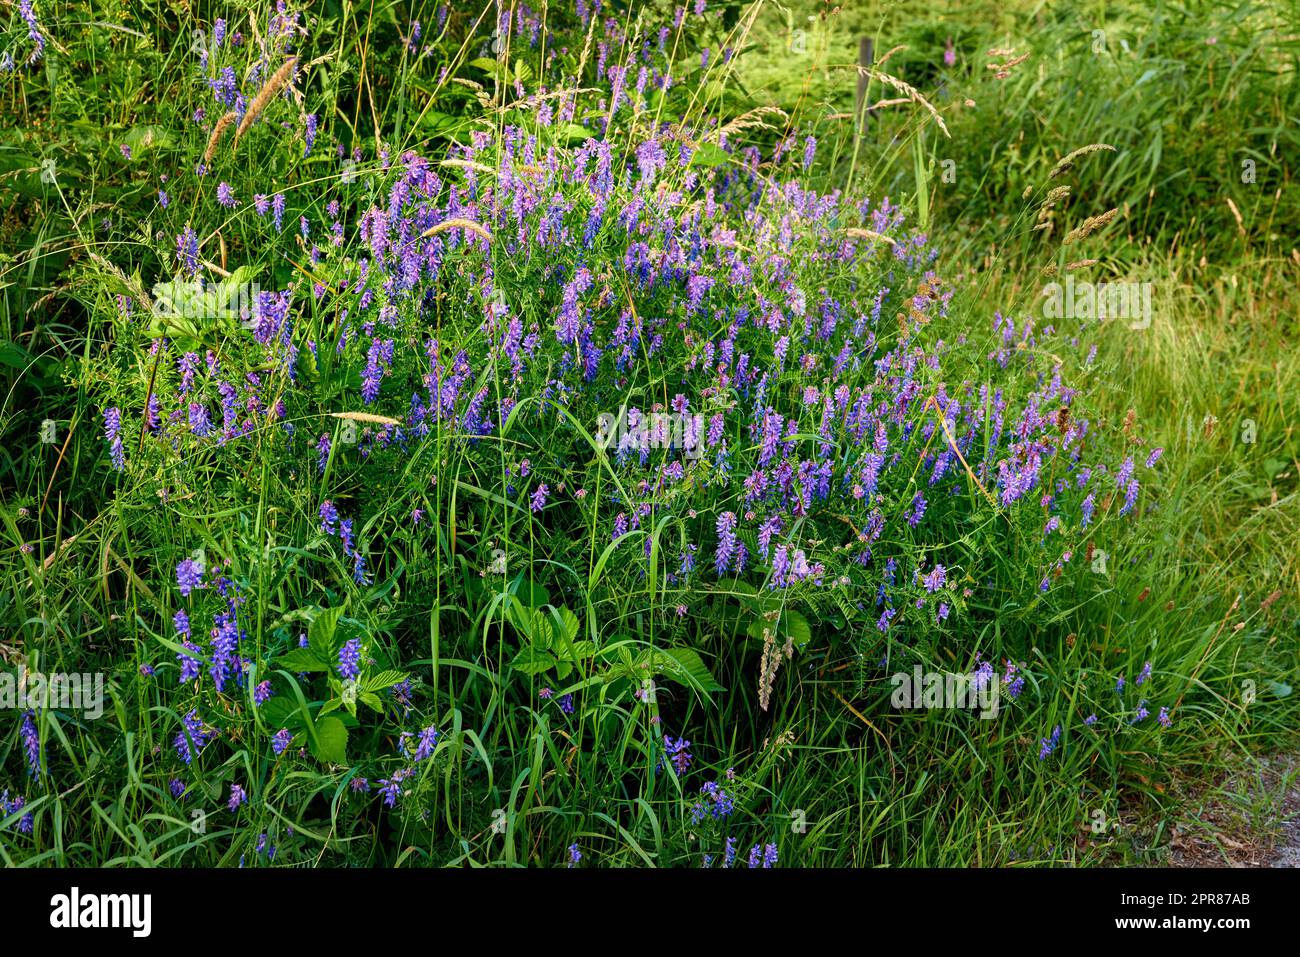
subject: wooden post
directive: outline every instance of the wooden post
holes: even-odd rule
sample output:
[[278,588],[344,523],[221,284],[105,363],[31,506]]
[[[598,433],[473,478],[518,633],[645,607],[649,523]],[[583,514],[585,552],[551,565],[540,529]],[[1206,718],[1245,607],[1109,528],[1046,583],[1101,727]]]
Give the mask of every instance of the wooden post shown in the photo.
[[856,92],[855,113],[855,122],[858,126],[859,135],[865,134],[866,120],[868,112],[866,102],[870,78],[865,71],[873,65],[873,40],[869,37],[861,37],[859,44],[859,67]]

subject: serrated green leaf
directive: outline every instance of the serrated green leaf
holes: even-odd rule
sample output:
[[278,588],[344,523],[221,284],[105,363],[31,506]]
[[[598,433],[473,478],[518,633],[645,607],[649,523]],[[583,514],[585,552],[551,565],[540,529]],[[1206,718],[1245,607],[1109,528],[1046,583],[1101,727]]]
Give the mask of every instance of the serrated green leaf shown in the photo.
[[401,683],[408,678],[408,673],[392,670],[384,671],[365,679],[362,684],[362,690],[366,692],[375,692],[387,689]]
[[549,653],[532,646],[527,646],[518,653],[511,663],[512,667],[526,674],[533,675],[542,673],[555,665],[556,661],[555,657]]
[[308,632],[309,646],[320,660],[328,662],[335,660],[338,649],[336,642],[337,626],[343,612],[342,605],[333,608],[321,610],[311,624]]
[[328,664],[322,661],[311,648],[295,648],[276,659],[276,666],[295,672],[322,672],[330,670]]

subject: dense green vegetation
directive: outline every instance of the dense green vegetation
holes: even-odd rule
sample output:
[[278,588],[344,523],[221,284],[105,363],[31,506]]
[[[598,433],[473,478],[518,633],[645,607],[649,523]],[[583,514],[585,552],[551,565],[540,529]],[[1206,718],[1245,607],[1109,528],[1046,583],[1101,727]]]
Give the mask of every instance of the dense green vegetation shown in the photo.
[[[1117,864],[1163,862],[1191,780],[1208,786],[1258,753],[1295,749],[1300,594],[1297,111],[1295,10],[1284,4],[669,5],[444,7],[429,3],[87,3],[6,6],[0,137],[0,383],[0,652],[7,674],[103,674],[103,715],[55,701],[5,711],[0,746],[0,855],[7,864],[722,866]],[[1044,291],[1066,281],[1148,288],[1149,316],[1050,315]],[[893,678],[913,671],[974,676],[998,706],[900,708]],[[855,121],[860,38],[873,39],[864,122]]]

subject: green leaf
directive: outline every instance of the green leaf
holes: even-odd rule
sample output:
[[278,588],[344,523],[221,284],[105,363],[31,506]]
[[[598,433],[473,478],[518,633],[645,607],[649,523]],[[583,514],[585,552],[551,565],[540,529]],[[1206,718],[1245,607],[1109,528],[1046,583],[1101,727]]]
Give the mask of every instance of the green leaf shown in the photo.
[[691,158],[690,165],[695,166],[716,167],[729,161],[730,157],[728,153],[715,144],[709,143],[703,143],[695,150]]
[[164,149],[171,146],[171,140],[165,128],[155,125],[134,126],[124,137],[124,142],[131,148],[133,160],[140,159],[142,154],[151,149]]
[[308,632],[309,646],[321,661],[333,661],[337,654],[338,648],[335,642],[338,623],[343,611],[342,605],[333,608],[321,610],[311,624]]
[[303,722],[302,716],[296,704],[286,697],[277,696],[270,699],[262,705],[260,709],[262,718],[266,725],[276,730],[293,727],[301,726]]
[[556,633],[562,646],[567,648],[571,645],[579,630],[579,621],[575,613],[566,607],[560,607],[547,613],[547,620],[554,624],[557,618],[562,629]]
[[533,648],[540,650],[546,650],[551,649],[554,643],[555,631],[549,618],[541,609],[535,609],[528,622],[528,626],[525,631]]
[[675,678],[683,683],[692,685],[705,694],[726,690],[716,680],[697,652],[687,648],[661,650],[661,655],[673,663],[674,667],[664,668],[662,672],[666,677]]
[[390,670],[372,676],[364,680],[362,684],[362,690],[366,692],[374,692],[390,688],[408,679],[408,673]]
[[631,664],[614,669],[614,673],[639,681],[649,673],[655,676],[661,676],[706,694],[726,690],[715,679],[696,651],[688,648],[648,649]]
[[790,638],[794,644],[802,646],[811,640],[812,635],[810,623],[802,614],[791,609],[786,609],[780,613],[779,619],[771,620],[760,617],[751,622],[747,630],[749,637],[762,641],[764,628],[771,630],[778,643],[784,644]]
[[549,595],[545,587],[525,579],[521,573],[512,583],[511,587],[513,592],[526,607],[536,609],[549,602]]
[[296,648],[276,659],[276,665],[294,672],[323,672],[329,670],[329,666],[319,658],[311,648]]
[[539,674],[553,667],[556,663],[555,657],[549,653],[532,646],[528,646],[521,650],[511,663],[512,667],[526,674],[532,675]]
[[316,722],[315,727],[318,745],[313,747],[313,752],[317,758],[328,763],[343,765],[347,764],[346,749],[348,737],[347,729],[341,720],[335,717],[323,717]]

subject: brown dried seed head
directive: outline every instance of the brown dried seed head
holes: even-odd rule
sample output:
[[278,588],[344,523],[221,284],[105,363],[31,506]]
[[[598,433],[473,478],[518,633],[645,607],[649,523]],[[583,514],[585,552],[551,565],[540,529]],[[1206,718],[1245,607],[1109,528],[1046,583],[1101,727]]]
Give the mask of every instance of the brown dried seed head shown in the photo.
[[237,118],[237,113],[230,111],[221,116],[214,127],[205,150],[202,161],[205,166],[211,163],[220,140],[225,131]]
[[261,113],[276,95],[281,91],[291,78],[297,63],[297,56],[289,58],[267,81],[250,104],[236,131],[235,141],[236,147],[243,134],[256,120]]
[[1103,143],[1095,143],[1077,149],[1061,159],[1049,174],[1048,178],[1052,179],[1068,171],[1073,165],[1075,160],[1091,153],[1103,150],[1115,152],[1117,148]]
[[1118,214],[1119,208],[1114,208],[1094,217],[1089,217],[1077,228],[1069,233],[1062,241],[1062,245],[1069,245],[1085,238],[1094,232],[1110,223]]

